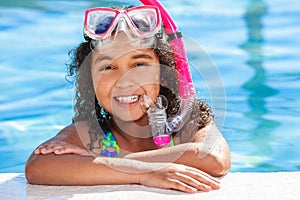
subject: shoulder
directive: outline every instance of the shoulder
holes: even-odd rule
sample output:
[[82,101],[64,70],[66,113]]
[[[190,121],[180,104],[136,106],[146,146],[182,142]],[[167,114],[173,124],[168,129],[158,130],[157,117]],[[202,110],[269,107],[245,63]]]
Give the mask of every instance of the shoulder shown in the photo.
[[186,124],[182,131],[178,134],[176,135],[174,139],[176,138],[176,143],[182,143],[199,142],[203,142],[206,138],[209,133],[217,133],[217,132],[219,133],[218,129],[215,129],[218,131],[216,132],[215,131],[211,132],[212,128],[215,128],[214,122],[212,121],[204,126],[205,127],[198,128],[200,127],[199,124],[192,121],[189,122],[191,123]]
[[197,141],[204,140],[203,138],[207,135],[208,131],[213,128],[216,132],[218,130],[214,122],[214,116],[212,112],[211,107],[204,101],[200,99],[195,99],[193,103],[193,108],[192,112],[188,121],[182,129],[174,138],[175,143],[177,144],[181,143],[185,143]]
[[57,135],[50,139],[50,141],[63,141],[71,144],[75,144],[84,147],[85,145],[89,140],[89,122],[87,121],[81,121],[70,124],[58,132]]
[[228,145],[225,139],[217,126],[213,120],[211,122],[204,127],[198,130],[197,130],[193,127],[189,127],[189,129],[185,129],[182,133],[177,139],[176,137],[176,142],[177,144],[190,143],[200,144],[200,146],[208,151],[209,150],[215,149],[215,150],[219,149],[220,150],[216,152],[218,152],[222,150],[226,150],[228,152],[226,149],[229,149]]
[[213,121],[214,117],[211,107],[205,101],[201,99],[195,99],[193,105],[193,110],[190,119],[196,123],[198,124],[199,128],[203,128],[208,125]]
[[219,140],[219,139],[223,137],[219,129],[213,120],[208,125],[201,129],[196,132],[192,141],[193,142],[205,142],[212,143]]

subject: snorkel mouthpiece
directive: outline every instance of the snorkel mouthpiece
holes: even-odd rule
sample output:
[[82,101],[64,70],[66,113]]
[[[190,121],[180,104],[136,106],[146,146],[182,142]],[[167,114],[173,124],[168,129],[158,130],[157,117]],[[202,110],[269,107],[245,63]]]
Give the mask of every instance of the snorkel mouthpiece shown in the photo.
[[166,124],[167,116],[166,112],[167,104],[167,99],[163,96],[161,96],[161,95],[156,98],[156,102],[151,106],[151,98],[146,95],[144,95],[145,103],[146,105],[150,106],[147,111],[149,122],[150,128],[151,126],[152,135],[154,143],[158,146],[164,146],[169,144],[170,142],[170,136],[166,131]]

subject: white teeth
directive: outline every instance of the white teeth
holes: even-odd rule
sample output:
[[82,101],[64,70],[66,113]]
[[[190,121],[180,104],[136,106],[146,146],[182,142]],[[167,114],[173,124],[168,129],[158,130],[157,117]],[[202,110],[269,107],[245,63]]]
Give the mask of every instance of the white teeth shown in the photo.
[[138,101],[139,97],[139,95],[133,95],[135,96],[130,96],[116,97],[115,98],[118,102],[123,103],[132,103]]

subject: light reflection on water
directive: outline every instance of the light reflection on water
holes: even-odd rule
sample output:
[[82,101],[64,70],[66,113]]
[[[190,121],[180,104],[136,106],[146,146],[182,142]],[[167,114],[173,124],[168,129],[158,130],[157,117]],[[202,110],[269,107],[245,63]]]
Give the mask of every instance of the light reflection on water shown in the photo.
[[[298,144],[300,140],[299,130],[300,94],[300,58],[297,50],[300,44],[299,12],[300,8],[296,1],[287,3],[282,0],[269,1],[263,0],[235,1],[231,0],[207,2],[201,1],[169,1],[163,0],[163,4],[167,7],[184,34],[196,41],[208,52],[221,75],[226,93],[226,104],[225,123],[222,131],[229,143],[232,151],[233,171],[294,171],[300,169],[300,160],[298,154],[300,148]],[[69,62],[67,53],[82,41],[82,15],[85,9],[97,5],[97,1],[44,1],[38,0],[29,2],[12,0],[0,2],[0,34],[2,54],[0,56],[0,68],[1,72],[0,87],[0,172],[22,172],[26,160],[33,148],[46,139],[53,136],[56,132],[71,121],[72,93],[71,86],[64,78],[66,71],[65,63]],[[199,77],[193,76],[196,82],[200,82],[196,93],[201,97],[209,100],[210,94],[204,87]],[[220,106],[213,109],[218,113],[225,113]],[[188,56],[194,61],[197,57],[194,53]]]

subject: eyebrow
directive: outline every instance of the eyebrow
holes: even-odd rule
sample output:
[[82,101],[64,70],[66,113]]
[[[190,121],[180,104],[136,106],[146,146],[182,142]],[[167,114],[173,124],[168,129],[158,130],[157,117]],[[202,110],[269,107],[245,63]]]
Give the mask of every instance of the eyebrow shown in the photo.
[[113,60],[113,58],[109,56],[101,56],[97,57],[97,58],[94,62],[95,64],[104,60]]
[[136,54],[138,55],[134,55],[133,54],[132,59],[138,59],[142,58],[147,59],[151,59],[152,61],[153,57],[147,54]]
[[[134,55],[130,58],[135,59],[139,59],[141,58],[148,59],[152,60],[153,58],[153,57],[147,54],[136,54],[138,55]],[[113,60],[113,58],[109,56],[99,56],[94,62],[95,64],[104,60]]]

